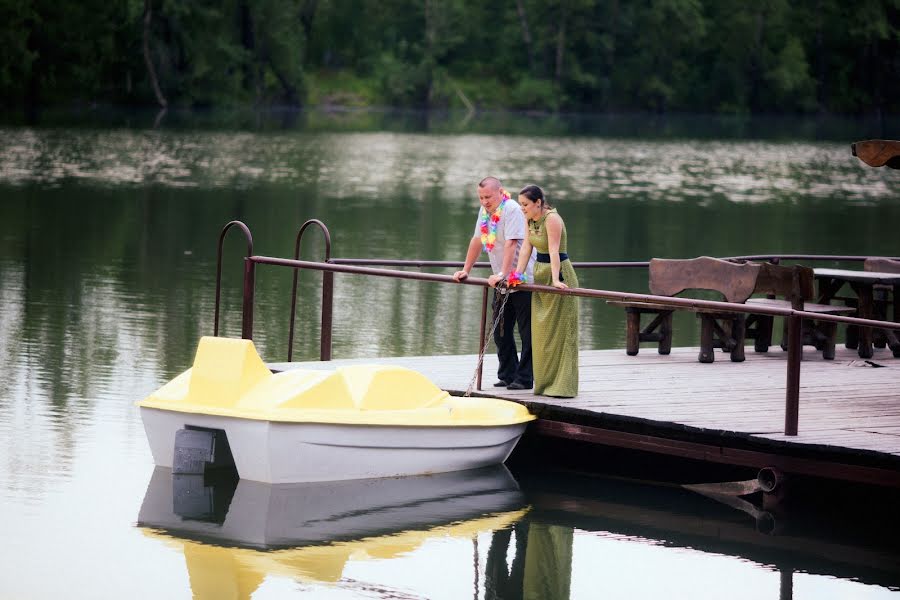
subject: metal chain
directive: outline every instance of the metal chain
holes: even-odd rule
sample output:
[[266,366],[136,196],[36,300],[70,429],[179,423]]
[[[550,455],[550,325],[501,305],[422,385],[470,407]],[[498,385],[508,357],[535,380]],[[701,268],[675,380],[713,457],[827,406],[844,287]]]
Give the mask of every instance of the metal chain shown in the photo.
[[480,370],[483,363],[484,356],[488,346],[493,337],[494,331],[497,325],[503,318],[504,309],[511,292],[507,289],[506,282],[504,281],[497,284],[497,288],[507,290],[506,292],[501,292],[502,299],[498,309],[495,314],[494,318],[489,331],[486,336],[486,341],[480,351],[477,364],[471,380],[463,397],[470,397],[473,391]]

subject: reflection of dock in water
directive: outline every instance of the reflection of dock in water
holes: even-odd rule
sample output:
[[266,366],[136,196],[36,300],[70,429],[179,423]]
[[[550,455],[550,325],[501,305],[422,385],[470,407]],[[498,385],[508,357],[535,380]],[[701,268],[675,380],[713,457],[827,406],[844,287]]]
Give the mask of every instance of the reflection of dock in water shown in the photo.
[[828,496],[799,500],[796,510],[784,505],[777,512],[759,511],[767,516],[761,520],[707,497],[678,487],[604,477],[569,474],[520,475],[520,481],[532,506],[528,520],[591,532],[600,532],[657,541],[665,545],[743,558],[762,565],[771,565],[782,572],[782,584],[790,587],[790,573],[799,572],[829,576],[900,590],[900,548],[893,533],[885,529],[895,521],[897,497],[859,499],[851,496]]

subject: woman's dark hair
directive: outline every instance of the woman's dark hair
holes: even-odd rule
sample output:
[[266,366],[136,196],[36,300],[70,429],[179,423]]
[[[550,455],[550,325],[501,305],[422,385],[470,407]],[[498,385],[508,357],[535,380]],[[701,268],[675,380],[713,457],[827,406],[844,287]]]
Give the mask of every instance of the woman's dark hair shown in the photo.
[[519,193],[519,195],[523,195],[533,202],[541,201],[545,205],[549,207],[550,205],[546,199],[543,191],[538,185],[531,184],[524,187]]

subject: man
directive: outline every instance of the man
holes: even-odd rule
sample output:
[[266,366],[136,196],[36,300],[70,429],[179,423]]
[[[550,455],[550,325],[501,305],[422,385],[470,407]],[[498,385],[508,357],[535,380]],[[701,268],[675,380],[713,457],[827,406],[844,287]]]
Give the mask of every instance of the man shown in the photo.
[[[472,267],[483,250],[488,253],[493,273],[487,280],[491,287],[504,280],[517,263],[519,250],[527,233],[526,220],[516,200],[510,198],[503,189],[500,180],[494,177],[485,177],[478,185],[477,190],[481,206],[474,234],[469,244],[463,269],[452,276],[457,282],[467,278]],[[531,341],[531,292],[517,290],[499,290],[495,289],[495,307],[503,300],[501,294],[509,294],[501,321],[503,326],[495,328],[494,337],[499,361],[498,380],[494,385],[512,390],[532,389],[533,385],[533,375]],[[522,341],[522,352],[518,356],[513,329],[516,324]],[[535,259],[532,253],[526,269],[527,276],[531,278]]]

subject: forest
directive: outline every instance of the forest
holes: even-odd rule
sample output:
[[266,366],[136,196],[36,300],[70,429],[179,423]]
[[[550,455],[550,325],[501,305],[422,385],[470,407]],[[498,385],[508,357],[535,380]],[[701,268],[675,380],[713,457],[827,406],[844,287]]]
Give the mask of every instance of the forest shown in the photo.
[[635,111],[659,113],[884,115],[900,113],[900,0],[140,0],[0,0],[0,102],[7,111],[61,106],[264,107],[323,106],[607,113]]

